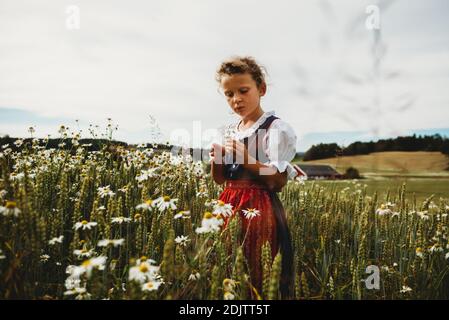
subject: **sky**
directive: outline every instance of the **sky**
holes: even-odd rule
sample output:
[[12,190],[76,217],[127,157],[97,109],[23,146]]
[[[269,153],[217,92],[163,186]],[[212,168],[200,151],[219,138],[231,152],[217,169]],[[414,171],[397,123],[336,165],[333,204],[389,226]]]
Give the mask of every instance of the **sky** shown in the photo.
[[[109,118],[120,127],[113,138],[131,143],[147,142],[153,138],[156,126],[161,130],[161,139],[176,143],[175,137],[183,134],[189,146],[195,146],[195,135],[239,120],[231,111],[215,80],[215,72],[221,62],[232,55],[252,56],[268,70],[268,90],[261,102],[263,111],[271,111],[291,125],[297,136],[297,151],[306,151],[312,144],[334,142],[345,145],[357,140],[365,141],[416,133],[449,135],[449,2],[445,0],[408,0],[384,1],[342,0],[276,1],[256,0],[234,1],[197,0],[133,1],[101,0],[1,0],[0,5],[0,135],[29,137],[28,128],[33,125],[37,137],[56,136],[60,125],[83,131],[83,137],[89,138],[89,124],[98,125],[103,132]],[[378,15],[369,9],[369,5],[377,5],[380,28],[368,28]]]

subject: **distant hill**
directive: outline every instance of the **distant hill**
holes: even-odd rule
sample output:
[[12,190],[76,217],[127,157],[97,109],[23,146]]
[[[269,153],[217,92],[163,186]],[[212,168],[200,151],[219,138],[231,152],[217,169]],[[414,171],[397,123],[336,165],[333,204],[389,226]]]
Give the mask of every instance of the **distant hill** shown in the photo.
[[306,161],[303,163],[310,164],[327,164],[332,166],[337,169],[340,173],[344,173],[347,168],[352,166],[358,169],[361,174],[368,176],[373,175],[394,176],[398,175],[405,176],[422,176],[449,177],[449,157],[440,152],[428,152],[424,151],[408,152],[393,151],[391,152],[377,152],[366,155],[344,156],[318,160]]

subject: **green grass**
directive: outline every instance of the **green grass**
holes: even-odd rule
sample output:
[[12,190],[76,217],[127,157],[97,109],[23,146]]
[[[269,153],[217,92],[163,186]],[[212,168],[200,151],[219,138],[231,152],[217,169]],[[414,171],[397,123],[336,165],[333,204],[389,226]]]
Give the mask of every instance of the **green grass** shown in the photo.
[[[406,197],[411,200],[415,192],[417,202],[422,201],[433,194],[436,199],[440,197],[448,197],[449,193],[449,179],[410,178],[388,178],[384,179],[372,179],[350,180],[339,180],[335,181],[327,180],[317,181],[315,182],[323,186],[333,186],[339,190],[352,185],[352,181],[356,181],[362,185],[367,184],[367,193],[370,194],[377,192],[381,200],[384,197],[389,189],[391,194],[391,192],[396,192],[401,185],[406,181]],[[313,180],[305,182],[309,185]]]

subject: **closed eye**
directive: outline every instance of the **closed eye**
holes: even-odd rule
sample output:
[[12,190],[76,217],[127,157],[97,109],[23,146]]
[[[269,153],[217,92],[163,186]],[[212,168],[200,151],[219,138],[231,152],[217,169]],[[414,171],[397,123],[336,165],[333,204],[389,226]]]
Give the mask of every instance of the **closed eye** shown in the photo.
[[[249,90],[248,88],[241,88],[240,90],[239,88],[239,92],[242,94],[246,94]],[[229,97],[230,99],[234,94],[234,93],[230,91],[226,92],[225,91],[225,96]]]

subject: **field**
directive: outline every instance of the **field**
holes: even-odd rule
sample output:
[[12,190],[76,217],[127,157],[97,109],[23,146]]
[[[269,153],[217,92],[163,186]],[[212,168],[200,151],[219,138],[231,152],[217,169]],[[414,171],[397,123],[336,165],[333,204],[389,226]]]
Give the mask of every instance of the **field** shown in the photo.
[[[46,150],[37,138],[32,145],[23,145],[19,140],[20,152],[3,145],[0,153],[0,299],[245,299],[252,288],[241,244],[244,235],[238,218],[217,200],[222,188],[213,182],[203,163],[192,161],[191,157],[178,156],[144,147],[133,150],[105,148],[98,152],[89,152],[72,137],[75,147],[70,150]],[[364,181],[339,182],[339,190],[331,183],[290,181],[280,195],[287,212],[294,250],[294,293],[289,299],[449,299],[448,194],[442,191],[441,197],[413,201],[406,196],[409,185],[397,185],[389,192],[374,193],[374,189],[382,186],[365,185]],[[260,299],[279,299],[280,254],[272,261],[268,245],[262,247],[263,289],[255,295]],[[234,216],[226,229],[221,229],[222,215]],[[378,274],[378,280],[369,276]]]
[[305,163],[316,164],[330,164],[340,172],[344,172],[350,166],[357,168],[361,174],[367,177],[377,177],[381,176],[386,177],[440,177],[449,178],[449,171],[445,169],[449,168],[449,158],[440,152],[428,152],[421,151],[417,152],[379,152],[366,155],[348,156],[337,157],[329,159],[324,159],[309,161]]
[[[368,195],[376,192],[380,195],[385,195],[388,191],[393,192],[397,192],[405,182],[407,188],[404,196],[410,201],[413,201],[414,197],[419,202],[423,201],[427,198],[432,196],[436,199],[449,196],[449,179],[419,178],[386,178],[382,179],[359,179],[355,181],[361,185],[366,186]],[[320,181],[316,181],[315,183],[323,186],[329,189],[335,188],[336,191],[341,190],[348,186],[352,181],[343,180],[339,181],[324,180]],[[306,184],[311,184],[313,181],[307,181]]]
[[[308,164],[327,164],[333,166],[336,170],[343,174],[348,167],[356,167],[364,178],[357,182],[367,186],[367,192],[371,194],[375,192],[380,193],[392,192],[398,190],[405,182],[407,186],[406,197],[412,201],[414,196],[417,201],[423,201],[432,195],[436,198],[441,197],[446,197],[449,193],[449,171],[445,169],[449,168],[449,158],[440,152],[380,152],[367,155],[338,157],[338,158],[316,160],[304,162]],[[319,184],[336,188],[336,190],[346,187],[347,181],[320,181]]]

